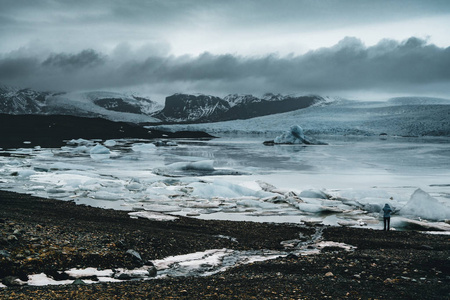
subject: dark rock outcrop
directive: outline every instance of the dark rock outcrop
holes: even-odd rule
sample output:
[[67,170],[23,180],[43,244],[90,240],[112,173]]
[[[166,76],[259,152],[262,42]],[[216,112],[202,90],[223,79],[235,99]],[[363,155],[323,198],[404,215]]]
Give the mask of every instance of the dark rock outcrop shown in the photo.
[[162,110],[152,116],[167,122],[186,122],[203,120],[205,121],[209,120],[210,121],[218,118],[231,108],[228,102],[218,97],[202,95],[196,95],[176,94],[166,98],[165,106],[163,110]]

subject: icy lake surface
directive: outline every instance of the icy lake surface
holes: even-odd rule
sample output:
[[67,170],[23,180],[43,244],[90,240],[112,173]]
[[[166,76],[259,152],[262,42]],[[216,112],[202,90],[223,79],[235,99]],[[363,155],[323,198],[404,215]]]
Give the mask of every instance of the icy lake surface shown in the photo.
[[264,136],[238,136],[208,140],[176,140],[158,148],[147,140],[120,140],[98,141],[72,140],[64,147],[56,149],[33,148],[32,149],[0,150],[0,189],[23,192],[38,196],[74,201],[81,204],[133,211],[151,211],[159,214],[138,214],[130,217],[158,217],[162,220],[171,220],[160,216],[167,214],[209,219],[241,220],[263,222],[307,222],[346,226],[382,227],[379,211],[386,202],[397,211],[390,224],[397,229],[413,228],[436,230],[450,230],[449,225],[443,221],[450,219],[450,138],[353,137],[321,136],[317,138],[329,145],[263,145]]

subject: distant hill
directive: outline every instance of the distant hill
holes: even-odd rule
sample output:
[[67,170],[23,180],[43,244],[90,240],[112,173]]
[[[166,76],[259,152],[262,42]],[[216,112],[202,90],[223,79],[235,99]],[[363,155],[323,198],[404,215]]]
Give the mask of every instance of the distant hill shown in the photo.
[[211,138],[212,136],[208,134],[200,132],[189,132],[185,131],[177,132],[167,132],[159,130],[149,130],[136,124],[121,122],[115,122],[100,118],[90,118],[61,115],[22,115],[0,114],[0,148],[8,148],[31,147],[38,146],[50,148],[59,147],[65,144],[63,140],[68,140],[81,138],[86,139],[99,139],[104,140],[108,139],[131,138],[151,139],[160,138]]

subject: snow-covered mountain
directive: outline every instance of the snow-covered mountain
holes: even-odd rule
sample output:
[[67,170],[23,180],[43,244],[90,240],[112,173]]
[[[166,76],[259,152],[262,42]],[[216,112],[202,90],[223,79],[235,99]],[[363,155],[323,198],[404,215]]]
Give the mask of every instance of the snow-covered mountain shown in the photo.
[[182,125],[168,125],[153,127],[162,130],[180,131],[180,130],[203,131],[216,136],[254,133],[264,135],[272,138],[286,131],[293,125],[300,125],[307,135],[378,135],[385,134],[395,136],[450,136],[450,100],[445,99],[409,97],[407,98],[398,98],[384,102],[374,102],[356,101],[341,99],[326,102],[320,105],[313,105],[306,108],[280,114],[258,117],[247,120],[238,120],[222,122]]
[[0,113],[9,114],[45,114],[50,115],[55,114],[70,115],[84,117],[99,117],[115,121],[140,122],[157,122],[160,121],[150,116],[154,112],[162,109],[162,106],[156,102],[142,97],[130,96],[118,93],[108,92],[86,92],[60,93],[40,92],[29,89],[22,89],[0,85]]
[[17,89],[12,87],[0,86],[0,113],[11,114],[57,114],[87,117],[100,117],[111,120],[140,123],[144,122],[149,123],[195,123],[214,122],[241,119],[247,119],[266,115],[275,114],[291,111],[329,102],[330,99],[315,95],[296,95],[266,94],[259,98],[252,95],[245,95],[231,94],[223,98],[207,95],[176,94],[166,97],[164,107],[156,102],[146,98],[112,92],[80,92],[60,93],[40,92],[29,89]]
[[201,122],[199,123],[253,118],[266,115],[275,114],[292,111],[327,102],[325,98],[315,95],[298,96],[288,95],[287,96],[270,94],[265,94],[261,99],[252,95],[244,95],[232,94],[222,98],[206,95],[198,95],[176,94],[166,98],[164,109],[153,115],[164,122],[176,123],[189,122]]
[[276,136],[282,133],[294,125],[300,125],[308,135],[322,134],[343,135],[377,135],[381,134],[407,136],[450,136],[450,100],[438,98],[420,97],[407,97],[393,98],[383,102],[354,101],[333,97],[323,97],[315,95],[291,95],[267,94],[260,96],[231,94],[223,98],[206,95],[175,94],[166,98],[165,106],[145,98],[110,92],[83,92],[61,93],[38,92],[28,89],[20,89],[0,85],[0,113],[11,114],[26,114],[69,115],[85,117],[99,117],[115,121],[138,123],[177,123],[190,125],[171,125],[156,127],[163,130],[182,131],[203,131],[218,136],[229,133],[255,133]]
[[20,89],[12,87],[0,85],[0,112],[11,114],[30,114],[43,113],[45,105],[45,100],[49,93],[45,93],[34,91],[30,89]]
[[160,122],[150,115],[161,109],[161,105],[149,99],[133,96],[128,96],[123,94],[111,92],[73,92],[71,93],[63,93],[47,96],[46,101],[48,114],[66,114],[78,116],[88,116],[90,115],[116,121],[124,121],[137,123],[144,122]]
[[218,97],[206,95],[175,94],[166,98],[164,108],[153,116],[165,122],[191,122],[205,120],[213,121],[231,108],[228,102]]

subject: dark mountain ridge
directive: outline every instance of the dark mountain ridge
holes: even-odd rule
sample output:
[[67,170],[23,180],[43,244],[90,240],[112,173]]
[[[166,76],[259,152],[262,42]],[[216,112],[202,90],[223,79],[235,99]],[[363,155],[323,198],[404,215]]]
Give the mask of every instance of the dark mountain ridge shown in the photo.
[[115,121],[123,121],[137,123],[199,123],[225,121],[239,119],[247,119],[261,116],[286,112],[308,107],[317,103],[325,102],[323,98],[316,95],[298,96],[274,94],[266,94],[261,98],[251,95],[245,95],[231,94],[223,98],[207,95],[176,94],[166,97],[164,107],[149,99],[112,92],[59,93],[41,92],[28,89],[21,89],[0,85],[0,113],[17,115],[30,114],[53,115],[69,115],[81,117],[103,118]]
[[165,107],[160,111],[152,115],[165,123],[182,123],[195,122],[199,123],[225,121],[240,119],[246,119],[273,114],[281,113],[305,108],[324,101],[322,97],[316,95],[298,96],[286,96],[270,94],[266,94],[263,98],[258,98],[252,95],[229,95],[223,99],[215,96],[199,95],[176,94],[166,98]]
[[149,130],[134,123],[116,122],[100,118],[88,118],[64,115],[20,115],[0,114],[0,148],[12,148],[31,147],[38,146],[50,148],[59,147],[65,144],[65,140],[81,138],[86,139],[99,139],[104,140],[109,139],[132,138],[144,139],[197,138],[212,138],[211,135],[201,132],[189,132],[185,131],[175,132],[168,132],[157,130]]

